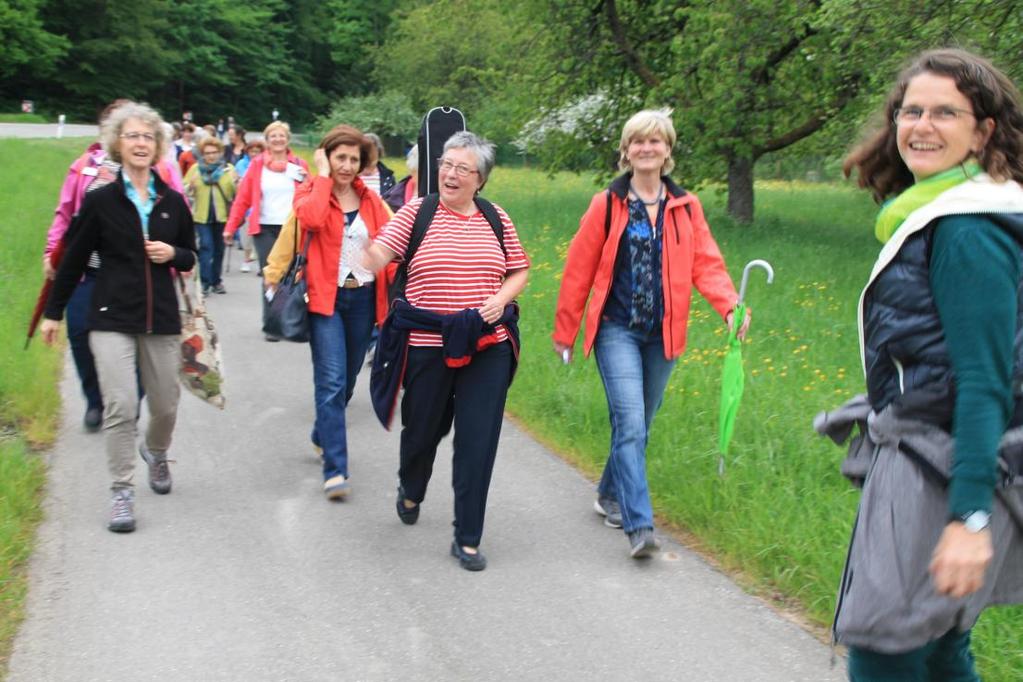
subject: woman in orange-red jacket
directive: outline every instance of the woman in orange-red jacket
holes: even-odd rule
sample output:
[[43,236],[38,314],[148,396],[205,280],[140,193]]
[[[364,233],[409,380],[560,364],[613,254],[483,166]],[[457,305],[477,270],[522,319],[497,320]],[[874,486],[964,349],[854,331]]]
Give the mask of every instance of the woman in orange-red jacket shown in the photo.
[[358,129],[341,124],[328,132],[314,155],[315,175],[295,191],[294,211],[300,230],[300,245],[309,239],[308,263],[306,270],[316,417],[312,436],[314,444],[323,449],[324,494],[333,501],[343,498],[350,489],[345,419],[345,408],[353,393],[356,379],[366,353],[374,323],[383,321],[387,310],[385,277],[383,272],[370,272],[361,265],[361,254],[392,214],[377,194],[368,189],[358,176],[373,155],[372,144]]
[[[653,531],[653,517],[645,470],[645,451],[650,424],[659,406],[675,360],[684,352],[692,287],[701,293],[729,325],[738,296],[696,197],[676,185],[666,174],[675,166],[670,153],[677,137],[667,111],[641,111],[626,123],[621,137],[619,167],[626,172],[594,197],[569,248],[558,300],[553,338],[555,351],[568,363],[586,309],[585,355],[595,349],[598,368],[605,386],[612,429],[610,454],[599,486],[595,508],[612,528],[622,527],[628,536],[632,557],[650,556],[661,546]],[[749,324],[746,319],[739,333],[743,337]]]

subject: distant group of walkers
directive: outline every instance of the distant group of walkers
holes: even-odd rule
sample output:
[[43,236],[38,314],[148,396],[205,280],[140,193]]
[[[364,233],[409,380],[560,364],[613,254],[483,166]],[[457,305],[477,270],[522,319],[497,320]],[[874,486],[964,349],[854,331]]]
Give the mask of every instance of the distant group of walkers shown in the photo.
[[[41,333],[52,344],[64,315],[87,406],[85,427],[104,429],[113,493],[109,529],[121,532],[135,529],[133,473],[136,451],[148,465],[151,489],[168,494],[172,485],[167,458],[177,410],[180,319],[173,277],[199,264],[203,288],[222,294],[221,256],[244,224],[270,297],[296,254],[305,252],[315,417],[309,438],[323,456],[323,495],[341,501],[351,492],[345,412],[376,326],[378,358],[401,368],[394,380],[404,388],[395,514],[410,526],[420,517],[440,441],[453,429],[454,534],[450,552],[467,571],[487,566],[480,544],[505,402],[519,359],[518,296],[526,286],[530,262],[508,213],[480,196],[495,165],[495,147],[469,131],[450,136],[437,163],[438,193],[418,196],[415,176],[398,181],[379,161],[379,141],[346,124],[330,129],[315,151],[313,168],[291,151],[288,124],[273,121],[256,148],[235,127],[227,146],[213,133],[194,143],[188,124],[175,143],[157,113],[145,105],[119,100],[102,115],[101,139],[70,167],[47,242],[44,269],[54,282]],[[850,153],[844,168],[883,205],[874,229],[883,245],[859,308],[867,397],[828,414],[826,427],[847,433],[853,420],[865,424],[869,446],[856,449],[863,493],[836,609],[835,640],[849,646],[849,675],[852,680],[975,680],[969,630],[988,603],[1023,603],[1023,521],[1010,513],[1022,501],[1023,447],[998,449],[1004,433],[1023,432],[1020,379],[1023,374],[1023,111],[1016,86],[986,60],[956,49],[925,52],[901,74],[874,132]],[[592,198],[568,250],[554,321],[553,350],[567,363],[585,319],[583,353],[594,353],[606,394],[611,431],[609,452],[594,504],[608,526],[624,530],[632,557],[647,557],[659,551],[645,466],[649,433],[674,365],[683,352],[694,287],[742,339],[751,319],[732,319],[738,296],[697,197],[670,178],[677,135],[667,111],[643,110],[626,122],[618,146],[620,175]],[[146,434],[135,445],[141,395],[150,405]]]

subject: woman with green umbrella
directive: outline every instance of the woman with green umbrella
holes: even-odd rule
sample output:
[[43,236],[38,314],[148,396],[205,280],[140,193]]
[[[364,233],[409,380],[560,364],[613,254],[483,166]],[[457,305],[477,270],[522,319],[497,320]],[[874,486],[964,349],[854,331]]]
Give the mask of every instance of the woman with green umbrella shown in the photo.
[[[594,506],[609,526],[623,528],[628,537],[631,557],[648,557],[661,547],[653,531],[653,516],[645,468],[645,451],[651,422],[661,402],[672,368],[685,348],[692,287],[703,295],[730,327],[738,296],[696,196],[677,185],[667,174],[675,167],[670,153],[677,137],[668,111],[647,110],[637,113],[624,126],[619,147],[621,175],[606,190],[594,196],[568,251],[555,317],[554,349],[567,363],[586,312],[585,354],[596,351],[597,366],[605,387],[611,425],[611,447]],[[744,337],[750,321],[746,316],[737,334]]]

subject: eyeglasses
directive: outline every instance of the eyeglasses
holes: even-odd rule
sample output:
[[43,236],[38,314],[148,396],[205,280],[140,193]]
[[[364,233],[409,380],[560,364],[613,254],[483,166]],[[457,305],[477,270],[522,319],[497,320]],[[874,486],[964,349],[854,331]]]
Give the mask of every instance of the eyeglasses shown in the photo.
[[964,116],[976,116],[973,112],[963,109],[942,105],[927,109],[916,106],[901,107],[894,110],[893,121],[896,125],[903,125],[916,123],[922,120],[927,113],[933,125],[946,125],[954,123]]
[[465,164],[456,164],[448,160],[442,159],[438,159],[438,169],[439,173],[445,173],[454,170],[459,177],[466,177],[473,173],[478,173],[478,170],[473,169]]
[[120,138],[133,142],[144,141],[150,143],[155,142],[156,137],[153,133],[143,132],[132,132],[128,133],[120,134]]

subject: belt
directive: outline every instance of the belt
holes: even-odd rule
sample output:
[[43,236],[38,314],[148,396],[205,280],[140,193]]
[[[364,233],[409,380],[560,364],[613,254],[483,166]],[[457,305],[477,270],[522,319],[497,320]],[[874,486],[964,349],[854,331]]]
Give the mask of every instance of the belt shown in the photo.
[[360,283],[357,279],[349,275],[344,281],[341,286],[341,288],[348,289],[360,288],[363,286],[368,286],[373,283],[371,282],[364,285]]

